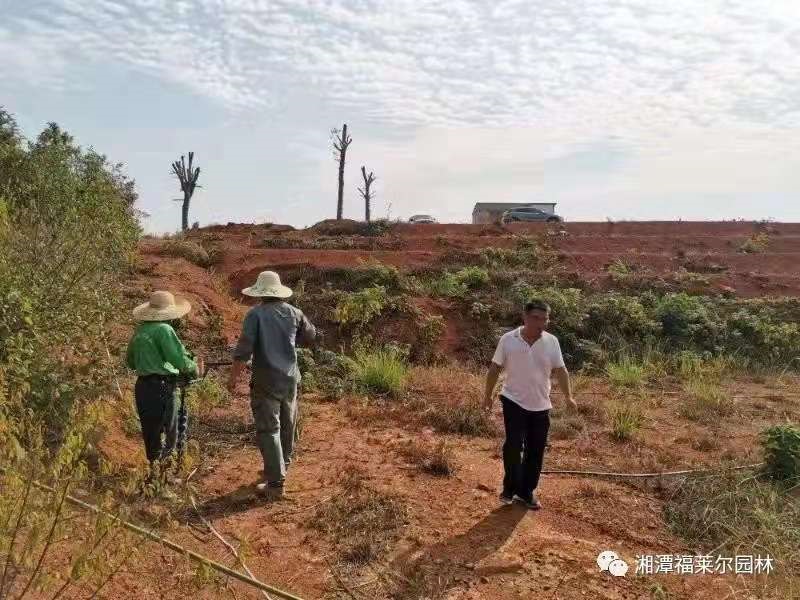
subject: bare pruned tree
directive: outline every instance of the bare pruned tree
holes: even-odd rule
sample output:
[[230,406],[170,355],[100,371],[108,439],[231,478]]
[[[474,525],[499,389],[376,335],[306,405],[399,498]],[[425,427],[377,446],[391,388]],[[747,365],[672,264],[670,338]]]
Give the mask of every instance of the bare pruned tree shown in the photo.
[[189,159],[187,167],[183,154],[179,161],[174,161],[172,164],[173,171],[179,180],[180,186],[183,193],[182,206],[182,230],[185,231],[189,228],[188,221],[188,215],[190,202],[195,190],[197,186],[197,182],[200,172],[199,167],[193,169],[193,152],[188,152]]
[[352,141],[352,138],[348,136],[347,129],[347,124],[345,123],[341,131],[337,128],[331,129],[331,135],[334,152],[334,158],[338,160],[339,164],[338,179],[337,220],[343,219],[343,202],[344,180],[344,173],[347,149]]
[[364,182],[363,188],[358,188],[358,190],[365,202],[365,218],[366,222],[370,222],[371,218],[371,203],[372,197],[371,186],[375,179],[373,171],[367,174],[365,166],[361,166],[361,170]]

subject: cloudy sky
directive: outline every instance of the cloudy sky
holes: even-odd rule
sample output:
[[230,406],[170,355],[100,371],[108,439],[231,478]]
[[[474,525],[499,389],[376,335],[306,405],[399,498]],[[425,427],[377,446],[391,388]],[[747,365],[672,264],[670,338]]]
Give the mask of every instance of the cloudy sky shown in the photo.
[[179,222],[177,183],[170,177],[170,161],[193,149],[203,172],[191,215],[202,223],[270,221],[304,225],[335,215],[336,168],[329,145],[330,128],[347,121],[353,137],[346,177],[345,216],[364,215],[357,192],[362,164],[377,174],[375,215],[405,218],[426,211],[445,221],[468,221],[475,201],[557,201],[559,212],[569,220],[769,218],[800,221],[800,0],[537,0],[509,1],[429,0],[207,0],[203,2],[137,0],[0,0],[0,103],[16,115],[26,134],[32,137],[50,120],[57,121],[85,145],[91,145],[126,165],[139,186],[141,208],[151,213],[149,230],[174,230]]

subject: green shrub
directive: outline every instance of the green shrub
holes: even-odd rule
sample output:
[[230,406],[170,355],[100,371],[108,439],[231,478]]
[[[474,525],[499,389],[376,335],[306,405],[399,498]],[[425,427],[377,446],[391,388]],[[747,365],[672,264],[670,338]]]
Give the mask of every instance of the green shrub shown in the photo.
[[467,286],[456,278],[454,273],[447,272],[442,275],[426,282],[425,287],[428,293],[436,297],[447,297],[452,298],[465,297],[468,291]]
[[491,269],[514,268],[522,267],[534,270],[540,270],[552,262],[552,253],[545,247],[540,245],[536,239],[518,237],[513,249],[494,247],[485,248],[480,251],[479,256],[482,262]]
[[721,325],[708,300],[686,294],[682,292],[668,294],[662,297],[655,306],[655,316],[661,323],[663,334],[672,343],[685,347],[697,347],[702,349],[715,350]]
[[747,309],[740,308],[726,320],[724,344],[732,354],[744,356],[763,366],[789,367],[796,369],[800,367],[800,325],[795,322],[776,323],[771,316],[758,310],[757,305]]
[[470,266],[459,270],[455,275],[456,280],[460,283],[465,285],[469,290],[478,289],[484,287],[489,284],[490,278],[488,272],[485,268],[474,266]]
[[482,288],[489,284],[490,278],[487,270],[481,267],[473,266],[465,267],[456,272],[446,272],[439,276],[428,281],[426,286],[429,293],[435,296],[440,296],[456,298],[457,297],[465,297],[470,290]]
[[164,240],[161,244],[160,250],[163,255],[181,258],[183,258],[196,265],[205,268],[211,266],[212,262],[208,253],[201,245],[194,241],[181,237],[177,237],[170,239]]
[[396,223],[386,219],[378,219],[364,224],[361,233],[366,236],[382,236],[391,231],[395,227]]
[[131,271],[139,228],[132,209],[137,196],[132,182],[122,174],[120,165],[110,165],[104,156],[76,147],[69,136],[52,123],[34,144],[0,143],[0,195],[3,205],[3,224],[0,234],[0,396],[6,416],[15,420],[32,415],[46,422],[52,442],[66,429],[73,405],[96,400],[110,390],[109,365],[106,356],[104,325],[121,310],[121,285]]
[[350,325],[361,326],[365,325],[380,314],[389,305],[389,297],[384,286],[375,286],[356,292],[343,292],[339,294],[339,298],[334,309],[333,321],[344,326]]
[[630,266],[625,263],[620,259],[616,259],[605,269],[611,278],[616,283],[623,283],[632,275],[633,271]]
[[353,388],[353,375],[356,369],[355,362],[350,358],[342,354],[323,349],[310,350],[304,347],[297,350],[298,365],[302,375],[301,385],[304,391],[323,393],[331,398],[338,398]]
[[408,366],[405,356],[399,351],[391,346],[385,348],[371,351],[359,350],[355,357],[355,369],[354,376],[357,384],[366,391],[388,395],[394,397],[399,397],[405,389],[408,376]]
[[592,300],[589,305],[583,334],[588,338],[604,342],[607,347],[614,348],[621,348],[628,342],[637,347],[654,340],[661,332],[661,324],[651,318],[646,308],[639,297],[610,293],[601,295]]
[[796,482],[800,481],[800,427],[790,424],[772,426],[760,433],[760,441],[764,454],[765,465],[764,470],[772,478],[779,481]]
[[429,362],[439,359],[437,345],[445,329],[445,323],[444,318],[440,315],[423,315],[418,324],[418,330],[416,338],[412,348],[412,359],[417,362]]

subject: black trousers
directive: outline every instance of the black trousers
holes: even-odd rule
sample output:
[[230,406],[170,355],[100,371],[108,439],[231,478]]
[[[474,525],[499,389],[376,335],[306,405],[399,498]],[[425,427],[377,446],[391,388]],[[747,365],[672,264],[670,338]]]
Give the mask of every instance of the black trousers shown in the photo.
[[528,411],[509,399],[501,396],[506,435],[503,451],[504,470],[503,493],[510,496],[515,494],[524,499],[530,499],[539,482],[550,423],[549,410],[537,411]]
[[139,376],[136,382],[135,389],[135,397],[137,410],[140,421],[147,459],[151,462],[165,458],[175,449],[177,435],[177,413],[175,400],[176,378],[172,377],[155,375]]

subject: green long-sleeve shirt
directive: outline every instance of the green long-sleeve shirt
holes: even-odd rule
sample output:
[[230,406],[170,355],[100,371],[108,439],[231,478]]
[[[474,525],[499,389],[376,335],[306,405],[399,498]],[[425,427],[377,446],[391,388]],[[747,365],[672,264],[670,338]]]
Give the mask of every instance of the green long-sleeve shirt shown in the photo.
[[135,371],[141,376],[154,374],[167,375],[173,375],[184,374],[197,377],[197,365],[192,356],[184,347],[171,325],[165,322],[143,322],[138,325],[128,346],[126,361],[127,366]]

